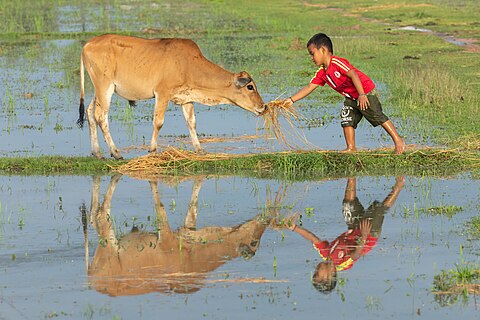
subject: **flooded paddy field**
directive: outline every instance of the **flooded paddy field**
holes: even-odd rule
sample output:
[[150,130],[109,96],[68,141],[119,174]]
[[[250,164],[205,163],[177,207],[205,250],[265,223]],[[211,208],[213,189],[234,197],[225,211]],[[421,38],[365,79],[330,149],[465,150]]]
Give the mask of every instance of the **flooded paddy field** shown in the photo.
[[[339,177],[322,180],[286,181],[238,176],[174,176],[152,181],[134,179],[128,176],[0,176],[0,319],[151,319],[160,315],[182,319],[279,319],[324,317],[370,319],[452,319],[477,319],[479,310],[477,294],[444,292],[440,275],[447,269],[461,274],[472,263],[478,273],[480,188],[478,173],[467,172],[446,177],[416,175]],[[463,108],[457,109],[456,82],[444,86],[418,88],[427,105],[424,118],[410,116],[426,105],[413,101],[413,109],[401,109],[386,82],[403,83],[380,71],[394,65],[401,70],[414,70],[414,79],[421,78],[425,56],[446,57],[456,44],[439,44],[435,38],[424,39],[416,32],[401,38],[409,30],[398,30],[384,25],[372,27],[336,13],[337,8],[325,8],[305,3],[302,8],[245,1],[240,9],[209,1],[164,1],[157,3],[133,1],[42,1],[3,2],[0,11],[4,20],[0,28],[0,157],[90,156],[89,129],[76,127],[80,94],[79,69],[81,47],[93,36],[109,32],[151,37],[183,37],[195,40],[207,58],[232,72],[248,71],[253,77],[264,102],[288,97],[309,81],[316,69],[305,50],[304,41],[313,32],[333,33],[340,52],[348,53],[373,75],[388,114],[408,145],[435,145],[430,134],[450,128],[444,122],[461,119]],[[210,107],[195,103],[197,129],[202,147],[210,153],[260,153],[290,149],[266,134],[263,119],[230,104]],[[325,89],[298,103],[302,118],[294,123],[299,135],[290,138],[301,150],[342,150],[345,144],[338,117],[343,100]],[[108,120],[113,139],[126,159],[146,155],[152,132],[154,100],[138,101],[135,108],[114,94]],[[352,262],[339,250],[337,280],[329,289],[311,284],[315,273],[324,266],[322,256],[297,230],[308,230],[326,246],[334,246],[335,240],[351,234],[356,248],[361,217],[371,220],[371,235],[360,258]],[[159,152],[169,146],[193,150],[181,108],[170,101],[159,137]],[[363,121],[355,132],[358,149],[392,147],[389,135]],[[477,70],[473,56],[459,55],[466,71]],[[470,87],[461,86],[461,102],[467,104],[475,83]],[[429,15],[421,12],[412,18],[404,14],[409,26]],[[86,77],[86,104],[93,98],[93,87]],[[450,109],[459,111],[454,120],[440,122]],[[476,120],[468,118],[468,125],[460,127],[467,137]],[[98,134],[103,154],[109,156],[102,134]],[[243,5],[259,7],[259,12],[244,12]],[[299,227],[294,232],[288,229],[294,217]],[[479,19],[466,26],[475,32]],[[432,63],[443,75],[447,70]],[[428,92],[434,92],[435,99],[429,100]],[[427,40],[433,47],[421,47]],[[447,107],[437,101],[447,101]]]
[[[320,312],[326,317],[349,319],[354,311],[357,319],[411,318],[448,319],[461,314],[462,319],[476,319],[479,307],[476,296],[434,294],[435,275],[470,261],[478,261],[479,242],[470,236],[470,227],[478,213],[480,184],[467,175],[445,178],[423,177],[355,177],[319,181],[287,182],[230,176],[199,176],[186,179],[172,178],[156,181],[137,180],[124,176],[77,177],[73,176],[36,177],[0,176],[0,302],[2,319],[74,318],[89,319],[149,319],[159,315],[184,319],[243,319],[247,317],[262,319],[312,318]],[[280,224],[298,213],[297,225],[313,233],[321,240],[331,243],[349,229],[355,229],[355,221],[363,216],[371,219],[378,239],[367,253],[337,273],[336,285],[329,291],[318,290],[312,284],[312,275],[322,259],[311,243]]]

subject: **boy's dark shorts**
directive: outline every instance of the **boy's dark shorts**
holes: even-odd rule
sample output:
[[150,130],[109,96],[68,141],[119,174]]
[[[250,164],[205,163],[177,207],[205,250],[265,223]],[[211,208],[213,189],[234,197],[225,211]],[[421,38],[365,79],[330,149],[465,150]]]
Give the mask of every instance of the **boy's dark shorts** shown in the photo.
[[388,117],[383,113],[381,105],[377,95],[369,93],[367,97],[371,105],[365,110],[361,110],[357,104],[357,100],[355,100],[348,98],[345,99],[344,104],[341,110],[341,126],[344,127],[352,126],[356,129],[358,124],[364,116],[374,127],[375,127],[384,123],[384,122],[388,121]]
[[356,196],[354,200],[344,200],[342,203],[342,213],[344,217],[345,221],[348,226],[353,228],[354,227],[356,221],[357,226],[359,221],[363,216],[365,212],[364,208],[357,197]]
[[372,228],[370,234],[374,236],[378,237],[381,232],[385,214],[390,209],[382,203],[376,200],[365,210],[363,206],[357,197],[353,200],[344,200],[342,204],[342,211],[345,221],[347,225],[348,229],[355,230],[360,228],[360,221],[363,219],[369,219],[372,224]]

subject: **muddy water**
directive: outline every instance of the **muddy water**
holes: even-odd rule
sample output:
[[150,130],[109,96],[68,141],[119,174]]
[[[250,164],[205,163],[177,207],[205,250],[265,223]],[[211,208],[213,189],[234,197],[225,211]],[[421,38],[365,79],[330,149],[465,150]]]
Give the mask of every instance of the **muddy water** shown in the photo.
[[[186,180],[150,181],[135,180],[125,176],[107,177],[0,177],[0,319],[34,319],[58,316],[79,319],[151,319],[159,315],[181,319],[242,319],[249,317],[266,319],[311,318],[321,313],[327,318],[351,319],[353,311],[358,319],[410,318],[449,319],[461,313],[463,319],[473,319],[479,314],[475,297],[446,306],[432,292],[434,275],[463,261],[477,261],[478,241],[470,241],[465,231],[467,222],[478,213],[480,182],[463,175],[446,179],[409,177],[363,177],[333,180],[283,183],[278,181],[236,177],[194,177]],[[350,229],[357,230],[359,217],[368,217],[372,223],[371,234],[379,239],[369,243],[369,250],[352,264],[346,262],[338,269],[336,286],[328,292],[319,292],[311,283],[312,273],[323,260],[310,243],[295,232],[280,228],[281,220],[299,212],[299,223],[327,245]],[[439,208],[458,207],[454,215],[436,214]]]

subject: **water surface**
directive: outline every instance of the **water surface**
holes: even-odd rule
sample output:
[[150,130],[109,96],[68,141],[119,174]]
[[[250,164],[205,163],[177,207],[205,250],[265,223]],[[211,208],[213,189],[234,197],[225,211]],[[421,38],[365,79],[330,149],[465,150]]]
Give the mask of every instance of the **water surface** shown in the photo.
[[[327,317],[351,318],[353,309],[358,319],[416,318],[418,313],[425,318],[451,319],[453,315],[462,314],[462,319],[474,319],[479,312],[474,297],[445,307],[432,291],[434,276],[442,270],[453,268],[456,263],[477,260],[478,240],[469,240],[465,230],[469,221],[478,214],[479,182],[463,175],[447,179],[408,177],[361,177],[349,179],[283,183],[279,181],[237,177],[197,177],[188,179],[150,182],[126,177],[0,177],[0,266],[3,274],[0,278],[0,316],[7,319],[41,318],[56,315],[77,318],[110,319],[114,317],[148,319],[160,314],[184,319],[215,318],[243,319],[247,317],[274,319],[297,317],[313,318],[320,312]],[[318,291],[311,283],[311,275],[322,259],[310,243],[292,231],[273,226],[271,218],[283,218],[299,212],[302,226],[330,244],[348,229],[352,218],[364,213],[376,220],[378,240],[371,250],[345,270],[339,271],[336,286],[328,293]],[[114,249],[132,251],[120,265],[109,255],[102,255],[102,251]],[[453,206],[461,208],[455,215],[435,214],[435,208]],[[371,205],[387,204],[373,218]],[[169,250],[160,247],[169,241],[177,244]]]

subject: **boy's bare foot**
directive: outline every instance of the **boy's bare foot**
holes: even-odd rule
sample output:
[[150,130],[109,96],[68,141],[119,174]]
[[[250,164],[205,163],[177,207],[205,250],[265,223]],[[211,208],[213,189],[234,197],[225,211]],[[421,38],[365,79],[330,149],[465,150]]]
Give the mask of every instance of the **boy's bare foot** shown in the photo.
[[400,142],[395,143],[395,154],[399,155],[403,153],[405,150],[405,144],[403,140],[398,141]]
[[344,153],[352,153],[357,151],[356,148],[347,148],[341,151],[339,152]]

